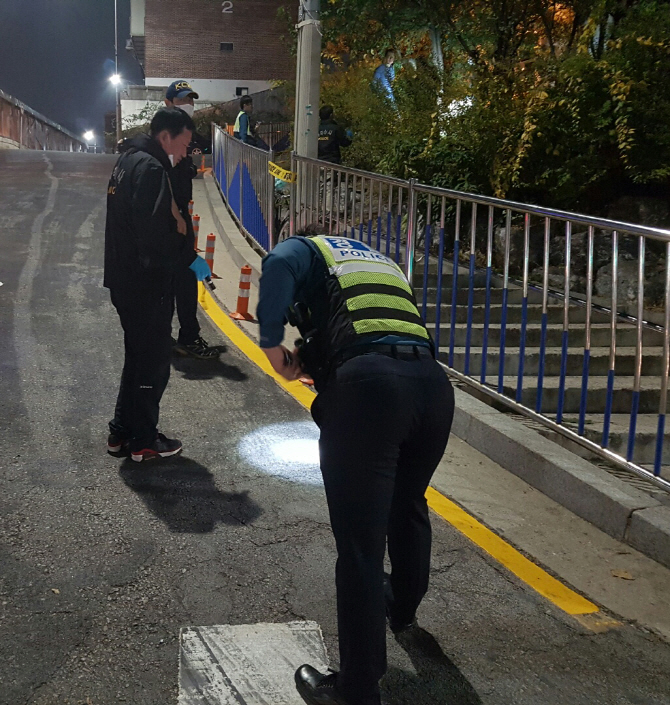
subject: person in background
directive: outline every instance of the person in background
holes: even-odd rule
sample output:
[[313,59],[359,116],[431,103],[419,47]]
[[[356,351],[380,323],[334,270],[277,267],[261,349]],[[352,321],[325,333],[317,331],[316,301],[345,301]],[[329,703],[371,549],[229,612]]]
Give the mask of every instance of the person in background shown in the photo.
[[[197,316],[198,302],[198,292],[197,281],[192,272],[186,267],[175,274],[175,299],[180,328],[177,339],[172,341],[174,348],[179,353],[200,359],[209,359],[217,357],[220,353],[220,347],[210,346],[201,335]],[[194,131],[192,139],[185,158],[176,163],[170,174],[174,198],[180,213],[187,226],[186,241],[191,248],[195,248],[195,235],[188,207],[193,195],[192,181],[197,174],[197,168],[193,161],[192,155],[211,151],[211,142]],[[199,97],[186,80],[179,80],[172,83],[166,91],[165,103],[167,107],[176,107],[192,118],[194,111],[194,100]]]
[[393,89],[393,83],[395,79],[395,70],[394,66],[395,56],[395,51],[391,48],[386,51],[383,62],[377,68],[374,73],[373,78],[372,85],[395,106],[396,102]]
[[244,96],[240,101],[240,111],[237,116],[234,127],[233,136],[243,142],[252,146],[256,146],[256,140],[253,129],[251,114],[253,110],[253,99],[249,96]]
[[344,130],[336,121],[333,116],[333,107],[326,105],[319,110],[320,123],[318,137],[318,159],[336,164],[341,164],[341,147],[345,148],[351,145],[353,135],[350,130]]
[[157,430],[160,401],[169,379],[175,274],[189,267],[193,276],[202,281],[210,274],[209,267],[203,258],[196,255],[186,238],[187,228],[174,200],[169,176],[173,166],[185,159],[194,129],[193,120],[183,111],[172,108],[159,110],[152,120],[149,135],[143,134],[129,140],[112,173],[108,186],[105,237],[104,286],[109,288],[112,302],[118,313],[124,333],[125,359],[114,417],[110,423],[107,450],[114,455],[128,453],[135,462],[178,454],[182,448],[181,441],[168,438]]

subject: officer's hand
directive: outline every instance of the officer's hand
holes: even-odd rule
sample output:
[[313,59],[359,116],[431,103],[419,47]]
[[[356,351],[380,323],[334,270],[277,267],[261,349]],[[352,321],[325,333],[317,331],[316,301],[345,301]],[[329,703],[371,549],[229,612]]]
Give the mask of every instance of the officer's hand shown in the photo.
[[282,345],[269,348],[263,348],[263,351],[266,355],[271,365],[276,372],[288,380],[295,380],[302,375],[302,369],[297,354],[297,349],[292,353]]
[[348,127],[345,131],[345,134],[346,136],[349,140],[353,140],[354,135],[352,130],[349,128]]
[[189,266],[189,267],[195,274],[197,280],[201,281],[205,280],[208,276],[211,276],[210,268],[208,264],[202,257],[198,255]]

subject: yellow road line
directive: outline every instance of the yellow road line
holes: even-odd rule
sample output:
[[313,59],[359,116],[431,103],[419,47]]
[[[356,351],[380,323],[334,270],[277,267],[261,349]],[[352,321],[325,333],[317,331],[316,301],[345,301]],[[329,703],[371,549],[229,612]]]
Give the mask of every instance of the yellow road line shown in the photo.
[[493,532],[481,524],[463,509],[430,486],[426,494],[429,506],[443,518],[528,585],[569,614],[574,615],[590,614],[600,610],[597,606],[567,587],[531,561]]
[[288,381],[274,371],[267,357],[257,345],[239,328],[219,306],[207,290],[199,283],[199,298],[201,306],[226,337],[259,367],[305,407],[309,410],[316,395],[308,388],[298,381]]
[[[570,615],[593,615],[600,610],[597,606],[563,584],[527,558],[457,505],[430,486],[425,496],[431,509],[542,596]],[[309,409],[316,394],[299,382],[288,382],[274,371],[262,350],[225,314],[207,290],[200,284],[200,303],[208,315],[230,341],[304,406]],[[608,628],[619,625],[616,620],[599,619],[589,620],[579,619],[582,624],[596,631],[601,631],[604,623]],[[589,624],[599,624],[597,629]]]

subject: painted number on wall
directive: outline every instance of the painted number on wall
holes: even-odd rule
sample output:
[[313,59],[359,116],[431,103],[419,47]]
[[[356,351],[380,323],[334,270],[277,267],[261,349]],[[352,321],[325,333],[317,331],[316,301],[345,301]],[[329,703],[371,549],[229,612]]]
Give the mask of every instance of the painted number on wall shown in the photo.
[[222,13],[232,13],[233,11],[233,3],[231,0],[227,0],[222,3]]

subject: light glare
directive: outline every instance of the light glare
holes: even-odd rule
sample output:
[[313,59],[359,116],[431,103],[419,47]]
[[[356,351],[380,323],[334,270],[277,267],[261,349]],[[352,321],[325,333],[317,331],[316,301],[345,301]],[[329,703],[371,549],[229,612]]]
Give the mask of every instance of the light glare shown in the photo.
[[302,421],[274,424],[260,428],[239,440],[238,451],[244,460],[265,473],[294,482],[311,485],[323,485],[319,464],[319,430],[313,422]]

